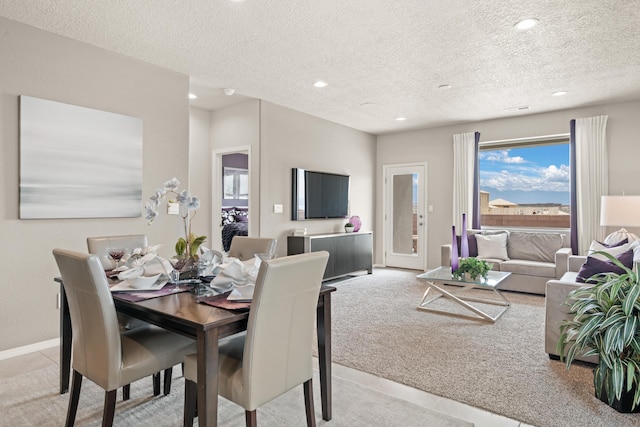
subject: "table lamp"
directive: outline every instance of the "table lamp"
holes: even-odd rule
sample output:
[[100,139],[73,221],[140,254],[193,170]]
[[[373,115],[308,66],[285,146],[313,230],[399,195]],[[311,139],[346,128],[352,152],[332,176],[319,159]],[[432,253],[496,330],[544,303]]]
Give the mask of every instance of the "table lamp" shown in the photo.
[[[606,226],[635,227],[640,227],[640,196],[626,196],[601,196],[600,226]],[[629,232],[623,227],[607,236],[604,242],[606,244],[614,244],[626,238],[631,242],[639,239],[637,235]]]

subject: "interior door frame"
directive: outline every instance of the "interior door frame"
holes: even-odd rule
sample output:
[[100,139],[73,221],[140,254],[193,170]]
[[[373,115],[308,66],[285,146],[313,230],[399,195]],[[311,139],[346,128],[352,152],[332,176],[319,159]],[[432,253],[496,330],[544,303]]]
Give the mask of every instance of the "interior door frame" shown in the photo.
[[237,146],[212,150],[211,170],[212,196],[211,210],[212,208],[211,223],[212,236],[211,245],[211,249],[222,250],[222,228],[220,227],[222,203],[222,184],[221,179],[223,171],[222,160],[222,155],[237,154],[246,154],[248,157],[248,189],[249,193],[248,202],[249,219],[248,228],[248,234],[251,235],[252,223],[255,219],[255,215],[251,215],[254,195],[252,187],[252,170],[251,145]]
[[390,213],[391,209],[388,202],[388,189],[387,176],[389,169],[393,168],[412,167],[424,167],[424,183],[422,191],[422,195],[424,203],[424,210],[423,219],[424,225],[423,230],[423,239],[418,239],[418,254],[422,253],[422,271],[426,270],[427,263],[428,213],[428,204],[427,191],[428,183],[427,179],[428,171],[428,166],[427,162],[414,162],[410,163],[390,164],[383,165],[383,176],[382,174],[383,188],[382,194],[383,220],[382,247],[382,256],[383,266],[387,267],[387,250],[389,227],[388,217]]

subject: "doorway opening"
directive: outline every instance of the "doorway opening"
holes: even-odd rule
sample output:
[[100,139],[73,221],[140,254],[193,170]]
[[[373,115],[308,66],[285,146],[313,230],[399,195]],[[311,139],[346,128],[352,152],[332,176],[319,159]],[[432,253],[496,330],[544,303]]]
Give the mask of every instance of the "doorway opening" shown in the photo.
[[213,160],[213,177],[212,212],[213,248],[228,252],[232,238],[237,235],[244,236],[249,235],[250,201],[250,148],[235,147],[231,149],[214,151]]

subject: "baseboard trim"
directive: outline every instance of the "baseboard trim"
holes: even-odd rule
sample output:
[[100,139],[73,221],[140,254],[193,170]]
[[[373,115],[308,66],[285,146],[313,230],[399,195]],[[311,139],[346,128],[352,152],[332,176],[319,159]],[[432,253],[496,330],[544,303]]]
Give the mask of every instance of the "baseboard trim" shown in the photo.
[[60,339],[58,338],[53,339],[36,343],[3,351],[0,352],[0,360],[8,359],[14,357],[19,356],[61,345],[60,344]]

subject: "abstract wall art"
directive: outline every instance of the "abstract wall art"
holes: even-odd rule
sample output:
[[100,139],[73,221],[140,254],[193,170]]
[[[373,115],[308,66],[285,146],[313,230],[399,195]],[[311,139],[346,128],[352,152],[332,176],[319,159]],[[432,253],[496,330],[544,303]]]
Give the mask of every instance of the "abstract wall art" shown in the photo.
[[142,210],[142,190],[143,126],[142,119],[124,115],[27,96],[20,96],[20,219],[140,217]]

